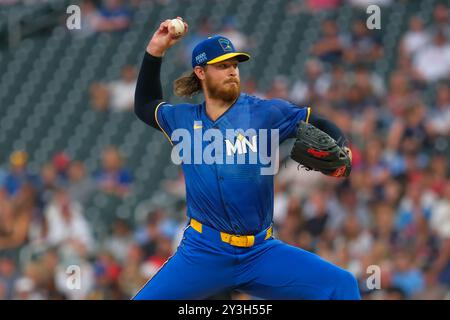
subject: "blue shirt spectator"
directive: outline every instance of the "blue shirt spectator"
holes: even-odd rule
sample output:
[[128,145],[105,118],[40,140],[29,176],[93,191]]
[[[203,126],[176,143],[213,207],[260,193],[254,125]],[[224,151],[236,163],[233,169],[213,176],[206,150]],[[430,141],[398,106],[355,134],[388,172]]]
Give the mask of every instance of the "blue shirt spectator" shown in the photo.
[[122,0],[106,0],[103,7],[99,11],[101,20],[97,28],[98,31],[110,32],[111,31],[119,31],[127,29],[131,21],[132,14],[124,4]]
[[125,196],[128,192],[131,184],[133,180],[131,172],[127,169],[123,167],[123,160],[118,150],[114,147],[111,147],[104,150],[102,157],[102,169],[98,172],[93,175],[98,185],[103,192],[117,195],[118,196]]
[[27,164],[28,156],[26,152],[22,151],[16,151],[11,154],[10,159],[10,163],[11,167],[10,172],[6,174],[3,178],[3,182],[2,184],[6,191],[9,196],[14,197],[23,185],[27,183],[30,183],[35,186],[37,185],[38,181],[37,177],[29,172],[28,172],[27,168]]

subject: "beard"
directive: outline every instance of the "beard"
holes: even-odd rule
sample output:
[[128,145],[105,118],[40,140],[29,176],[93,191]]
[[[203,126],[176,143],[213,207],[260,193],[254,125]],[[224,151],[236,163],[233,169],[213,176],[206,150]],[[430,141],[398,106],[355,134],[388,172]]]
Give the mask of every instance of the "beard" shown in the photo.
[[230,103],[235,101],[238,97],[240,93],[240,80],[237,78],[229,79],[221,83],[217,84],[218,83],[213,83],[206,78],[205,87],[211,98],[215,99],[219,99]]

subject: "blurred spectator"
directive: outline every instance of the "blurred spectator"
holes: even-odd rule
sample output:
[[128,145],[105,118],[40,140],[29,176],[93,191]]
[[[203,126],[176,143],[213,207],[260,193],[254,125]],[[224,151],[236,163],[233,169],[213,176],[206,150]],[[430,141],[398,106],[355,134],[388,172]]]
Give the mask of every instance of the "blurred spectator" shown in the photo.
[[185,185],[184,174],[182,170],[178,170],[178,174],[176,178],[177,179],[165,179],[162,183],[162,185],[165,190],[168,194],[170,194],[179,200],[181,200],[185,199],[186,193],[186,189]]
[[398,209],[396,220],[396,230],[398,230],[401,236],[404,241],[410,241],[415,239],[419,233],[423,232],[424,230],[428,228],[427,224],[430,217],[433,204],[435,200],[435,195],[428,191],[423,190],[423,186],[419,181],[414,183],[409,183],[406,188],[406,193],[401,200]]
[[313,105],[318,101],[319,97],[323,96],[328,88],[330,79],[328,74],[324,75],[323,72],[323,66],[321,62],[314,59],[310,59],[305,62],[305,78],[304,80],[301,78],[294,83],[290,92],[289,97],[290,101],[302,105],[306,104]]
[[[53,300],[63,300],[67,298],[63,293],[58,286],[57,279],[58,275],[61,271],[61,266],[58,251],[56,247],[52,247],[43,252],[39,259],[39,263],[43,274],[42,277],[42,285],[46,293],[46,298]],[[67,288],[67,281],[65,284]]]
[[443,195],[432,208],[431,213],[430,223],[430,227],[436,232],[438,236],[444,239],[446,238],[450,238],[450,181],[447,180]]
[[353,64],[357,63],[361,63],[372,64],[383,56],[383,51],[382,42],[380,37],[376,31],[368,29],[364,20],[355,20],[352,24],[352,32],[350,38],[349,44],[346,48],[345,53],[345,60],[349,63]]
[[358,223],[362,227],[367,227],[370,222],[369,211],[365,200],[355,192],[354,188],[349,185],[348,186],[342,185],[338,190],[336,196],[338,196],[334,199],[336,203],[333,203],[333,220],[331,221],[332,225],[329,226],[335,229],[341,229],[341,227],[346,220],[348,215],[354,215]]
[[304,212],[306,220],[305,222],[304,229],[308,232],[314,237],[322,236],[325,231],[327,226],[330,222],[329,199],[328,193],[322,188],[322,190],[318,189],[314,193],[310,194],[310,197],[305,206]]
[[96,23],[96,27],[97,31],[104,32],[109,32],[120,31],[124,30],[128,28],[131,22],[131,12],[127,8],[127,7],[122,0],[104,0],[103,5],[100,10],[100,19],[99,23]]
[[112,235],[107,238],[103,246],[110,252],[119,263],[124,264],[126,261],[126,257],[130,249],[133,244],[133,237],[130,229],[126,221],[121,219],[117,219],[114,223],[112,229]]
[[294,197],[290,197],[288,201],[286,216],[282,222],[275,226],[274,232],[276,236],[287,243],[294,245],[297,239],[296,238],[297,235],[301,230],[304,223],[304,219],[302,215],[300,199]]
[[52,164],[56,171],[59,181],[64,184],[67,182],[68,169],[71,162],[71,158],[70,157],[67,153],[63,152],[59,152],[54,155],[52,159]]
[[172,254],[172,244],[170,239],[163,236],[159,236],[156,241],[156,247],[155,254],[151,256],[144,262],[142,266],[142,270],[148,279],[149,278],[153,277],[169,258]]
[[362,258],[366,253],[370,251],[373,243],[373,238],[371,233],[367,229],[363,228],[359,220],[357,215],[353,214],[348,214],[344,222],[341,234],[335,241],[335,245],[338,246],[345,247],[348,251],[349,258],[358,260]]
[[244,51],[248,50],[250,43],[250,39],[247,38],[245,34],[239,31],[239,26],[238,22],[236,18],[232,16],[225,17],[221,30],[217,33],[227,38],[232,42],[235,47],[236,51]]
[[346,78],[348,85],[345,96],[345,108],[352,113],[353,116],[357,116],[362,113],[368,108],[373,108],[379,105],[379,99],[384,93],[384,89],[383,80],[376,74],[371,74],[364,65],[356,65],[353,72],[348,74]]
[[442,243],[440,253],[433,266],[432,265],[432,270],[434,273],[436,280],[440,283],[446,286],[447,290],[450,288],[450,238],[447,232],[447,236],[442,240]]
[[442,152],[436,152],[431,155],[429,160],[428,167],[428,174],[427,183],[426,187],[434,193],[439,196],[444,195],[446,186],[449,176],[449,167],[448,158],[446,154]]
[[19,191],[22,186],[26,183],[32,183],[33,185],[37,185],[37,178],[32,174],[31,174],[27,168],[28,158],[28,154],[24,151],[14,151],[9,158],[10,162],[10,170],[4,179],[4,184],[3,186],[6,190],[8,195],[12,197],[16,195]]
[[135,234],[135,239],[142,249],[142,251],[144,258],[154,255],[156,248],[156,243],[157,239],[161,234],[160,225],[164,215],[164,211],[160,210],[157,210],[149,212],[145,226],[138,228]]
[[121,272],[121,267],[116,261],[111,253],[107,251],[102,251],[98,253],[97,258],[94,264],[95,280],[95,285],[91,292],[89,296],[90,299],[103,300],[119,300],[124,298],[120,292],[118,284],[118,280]]
[[125,65],[122,70],[121,79],[117,81],[114,81],[108,84],[108,87],[110,95],[110,106],[111,110],[115,111],[119,111],[128,110],[132,108],[134,101],[134,93],[136,85],[136,71],[134,67],[130,65]]
[[414,266],[413,261],[412,254],[405,250],[401,250],[395,253],[394,260],[394,269],[393,273],[392,282],[394,286],[400,288],[404,292],[407,297],[411,297],[420,293],[421,293],[424,288],[424,278],[423,273],[419,269]]
[[433,10],[433,23],[429,29],[427,30],[432,34],[439,30],[440,31],[442,31],[445,35],[448,40],[450,37],[450,18],[448,6],[442,3],[437,3]]
[[425,117],[426,109],[420,101],[416,101],[415,103],[410,105],[405,111],[403,118],[398,118],[393,124],[389,133],[389,141],[388,145],[391,150],[397,150],[402,144],[405,148],[405,143],[409,143],[408,147],[412,151],[417,151],[421,146],[426,147],[430,145],[430,138],[427,131],[426,121]]
[[330,107],[342,108],[345,107],[344,101],[347,88],[348,78],[348,73],[346,73],[344,68],[339,64],[334,64],[332,68],[330,75],[327,80],[325,84],[325,96],[324,96],[326,103],[330,105]]
[[323,175],[318,172],[314,171],[299,170],[298,164],[294,161],[287,161],[285,166],[280,172],[278,176],[280,183],[286,183],[288,187],[288,193],[294,196],[302,197],[306,197],[309,193],[320,185],[325,179]]
[[44,295],[37,290],[35,284],[33,280],[27,277],[23,277],[19,279],[18,279],[15,284],[15,289],[14,300],[44,300]]
[[130,111],[134,103],[134,93],[136,85],[136,71],[134,67],[130,65],[126,65],[122,69],[120,80],[110,82],[105,84],[96,82],[92,84],[90,88],[91,102],[96,111],[104,111],[108,109],[115,112],[122,111]]
[[322,34],[321,38],[313,45],[312,50],[312,54],[318,57],[322,61],[328,63],[338,63],[340,62],[344,52],[344,41],[343,36],[339,35],[340,30],[336,22],[332,19],[323,21],[321,26]]
[[73,33],[76,36],[82,37],[86,37],[94,34],[100,30],[100,25],[102,22],[102,18],[99,11],[96,6],[93,0],[83,0],[80,5],[81,13],[82,11],[81,18],[81,29]]
[[131,184],[133,179],[129,170],[124,167],[124,160],[116,147],[109,147],[102,152],[102,169],[94,175],[96,181],[101,191],[105,193],[121,197],[126,196],[130,190]]
[[387,205],[388,205],[390,209],[398,207],[403,190],[402,183],[398,180],[391,177],[384,185],[383,196],[383,202]]
[[142,269],[142,264],[144,260],[144,256],[141,248],[136,244],[132,244],[128,249],[126,258],[126,262],[120,275],[118,281],[119,281],[119,285],[122,290],[127,297],[133,297],[138,291],[145,284],[148,279],[144,273]]
[[34,188],[29,184],[25,184],[19,191],[14,200],[10,200],[5,198],[0,199],[0,252],[9,253],[16,255],[18,254],[20,248],[28,242],[28,234],[31,220],[36,210],[36,193]]
[[289,84],[287,78],[283,76],[279,75],[273,79],[271,86],[267,92],[266,93],[266,99],[274,99],[276,98],[288,100],[289,98]]
[[369,189],[370,195],[368,195],[370,199],[375,200],[382,197],[383,185],[388,181],[389,177],[389,168],[387,163],[383,158],[383,142],[377,139],[373,139],[367,142],[366,148],[364,152],[364,161],[365,181],[366,185]]
[[68,184],[67,189],[70,196],[73,200],[81,204],[85,204],[90,197],[91,197],[93,192],[96,188],[94,181],[86,174],[86,169],[84,164],[80,161],[73,161],[70,165],[68,169]]
[[390,75],[389,84],[389,89],[388,94],[386,98],[386,104],[390,113],[395,117],[403,117],[405,111],[409,105],[415,102],[418,98],[417,94],[412,90],[412,86],[410,80],[405,73],[399,72],[394,72]]
[[286,187],[287,187],[285,183],[281,183],[279,180],[275,180],[274,185],[274,208],[273,219],[275,226],[282,224],[286,217],[288,210],[289,197],[286,192]]
[[0,282],[3,287],[3,295],[5,300],[10,300],[14,298],[15,283],[19,277],[19,270],[16,263],[12,258],[5,256],[0,255]]
[[378,98],[384,96],[385,92],[384,81],[377,73],[373,72],[363,64],[355,66],[354,72],[350,74],[350,81],[354,82],[361,89],[364,96],[369,99],[373,106],[379,105]]
[[39,189],[41,201],[44,203],[48,203],[52,198],[55,190],[61,185],[58,180],[57,173],[53,165],[51,164],[46,164],[42,167],[40,176],[41,184]]
[[253,79],[250,78],[242,83],[242,91],[245,92],[250,95],[256,96],[260,98],[265,99],[265,94],[262,92],[258,90],[257,82]]
[[447,84],[440,84],[437,89],[436,100],[435,106],[427,113],[428,121],[428,125],[427,127],[432,135],[450,136],[450,86]]
[[99,82],[92,83],[89,89],[90,97],[90,102],[93,108],[97,111],[105,111],[108,109],[109,101],[109,94],[108,89],[106,85]]
[[442,30],[438,30],[433,36],[431,43],[419,51],[417,53],[413,60],[414,76],[418,81],[433,82],[443,79],[448,79],[450,76],[450,45],[445,34]]
[[430,39],[430,35],[425,29],[423,21],[420,16],[412,16],[409,21],[409,28],[401,40],[399,50],[402,58],[407,58],[413,56],[417,52],[423,48],[429,43]]
[[374,225],[372,231],[374,237],[378,243],[383,243],[387,247],[395,246],[394,245],[397,239],[397,232],[394,227],[395,219],[395,212],[394,208],[387,204],[383,203],[379,203],[374,206]]
[[83,214],[81,205],[78,203],[73,201],[68,193],[65,189],[58,189],[54,195],[53,199],[45,209],[45,213],[47,229],[47,235],[46,240],[49,245],[56,246],[65,246],[71,251],[80,246],[87,251],[92,251],[94,248],[93,238],[90,226]]

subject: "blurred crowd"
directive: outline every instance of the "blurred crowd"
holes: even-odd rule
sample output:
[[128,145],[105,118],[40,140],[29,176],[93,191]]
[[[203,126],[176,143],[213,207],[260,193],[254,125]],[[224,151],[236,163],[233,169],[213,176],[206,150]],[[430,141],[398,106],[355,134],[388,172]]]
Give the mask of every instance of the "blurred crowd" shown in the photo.
[[[103,273],[100,260],[101,249],[95,236],[92,224],[86,217],[85,208],[94,195],[100,193],[122,199],[132,192],[133,175],[131,171],[125,167],[122,155],[116,147],[112,146],[102,151],[100,168],[90,173],[82,161],[72,159],[64,152],[56,153],[49,163],[43,166],[37,175],[29,169],[28,154],[22,150],[13,152],[10,157],[9,168],[0,168],[0,299],[24,299],[83,298],[92,293],[93,283],[89,283],[89,272]],[[68,291],[66,284],[67,276],[66,271],[68,265],[76,265],[83,269],[82,286],[86,291]],[[104,246],[111,246],[114,253],[121,249],[120,241],[114,242],[115,238],[111,237]],[[123,236],[126,226],[121,228],[119,221],[114,231]],[[97,270],[88,260],[95,256]],[[125,259],[125,253],[121,251],[121,262]]]
[[[449,11],[445,5],[435,5],[431,22],[427,26],[419,15],[411,17],[407,31],[402,35],[398,48],[396,66],[390,72],[386,85],[377,73],[374,64],[384,54],[381,39],[365,27],[364,21],[355,20],[349,33],[343,32],[333,20],[326,20],[322,25],[322,35],[311,49],[311,58],[305,63],[305,76],[290,87],[282,77],[274,80],[273,86],[266,95],[270,97],[280,96],[299,104],[312,106],[312,112],[317,112],[334,121],[346,132],[353,154],[353,169],[350,179],[340,182],[315,173],[299,171],[294,163],[288,161],[278,176],[274,217],[280,239],[311,251],[351,271],[358,277],[363,295],[368,299],[435,299],[450,298],[450,183],[449,175],[450,99],[450,72]],[[381,272],[381,290],[371,290],[366,284],[372,273],[370,266],[378,266]],[[433,88],[434,95],[425,95],[428,88]]]
[[[420,15],[413,16],[399,42],[395,62],[386,79],[376,71],[376,62],[385,55],[381,34],[368,30],[364,21],[354,19],[349,30],[341,30],[333,19],[322,22],[318,40],[311,46],[302,77],[291,83],[284,75],[276,75],[268,89],[260,87],[257,79],[247,78],[242,84],[242,91],[266,98],[280,98],[312,107],[312,111],[331,120],[344,130],[353,153],[353,169],[350,179],[339,180],[301,169],[281,150],[282,165],[275,181],[274,225],[276,238],[314,253],[356,274],[364,299],[450,299],[450,145],[450,19],[448,7],[439,4],[434,7],[431,20],[426,22]],[[94,194],[103,193],[122,199],[132,193],[133,175],[117,148],[109,147],[102,153],[100,171],[88,172],[84,163],[60,152],[34,176],[28,169],[26,151],[12,152],[8,166],[0,169],[0,299],[130,299],[176,250],[185,224],[185,187],[181,171],[176,179],[163,181],[161,188],[176,204],[148,210],[142,221],[114,220],[106,237],[98,238],[86,210]],[[92,107],[97,110],[131,111],[137,69],[125,65],[121,79],[110,83],[95,82],[90,89]],[[90,1],[82,1],[85,6],[91,5],[93,32],[108,32],[128,27],[131,15],[113,6],[118,22],[102,24],[97,20],[101,10]],[[238,21],[231,17],[225,20],[218,33],[229,36],[239,49],[251,51],[255,39],[240,32]],[[179,65],[188,64],[193,44],[215,31],[206,18],[198,30],[192,30],[179,49]],[[338,7],[343,1],[293,1],[288,8],[290,12],[332,10]],[[69,265],[79,266],[82,272],[80,289],[72,290],[67,284]],[[380,290],[370,287],[373,270],[380,270]],[[218,296],[239,299],[256,298],[232,292]],[[353,6],[364,6],[367,1],[349,1]],[[119,5],[122,1],[105,1],[110,5]],[[380,5],[390,5],[392,1],[378,1]]]

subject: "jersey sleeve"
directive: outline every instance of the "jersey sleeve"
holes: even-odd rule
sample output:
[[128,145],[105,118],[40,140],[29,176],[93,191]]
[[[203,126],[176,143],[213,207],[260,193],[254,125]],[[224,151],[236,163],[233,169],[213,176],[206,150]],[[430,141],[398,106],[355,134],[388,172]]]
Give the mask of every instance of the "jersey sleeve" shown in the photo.
[[154,116],[157,124],[163,133],[173,146],[173,143],[170,138],[174,129],[176,128],[176,111],[175,113],[176,108],[175,106],[163,101],[157,105]]
[[279,133],[280,141],[281,142],[289,138],[295,137],[298,128],[297,124],[302,120],[308,123],[311,110],[311,107],[300,107],[292,103],[285,100],[279,99],[268,100],[271,106],[271,116],[273,120],[272,124],[272,128],[279,129]]

